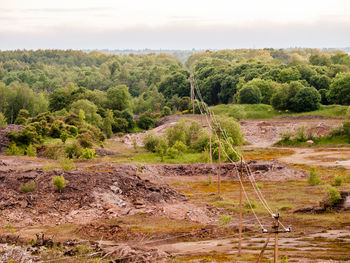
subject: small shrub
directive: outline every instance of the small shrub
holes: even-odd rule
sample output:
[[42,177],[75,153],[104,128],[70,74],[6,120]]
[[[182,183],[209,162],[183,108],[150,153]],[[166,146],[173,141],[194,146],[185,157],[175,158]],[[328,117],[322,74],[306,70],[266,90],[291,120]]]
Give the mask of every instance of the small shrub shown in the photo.
[[57,160],[64,157],[65,155],[65,150],[64,146],[60,143],[55,143],[57,144],[46,146],[47,147],[43,150],[42,154],[48,158]]
[[341,186],[344,180],[344,178],[340,176],[335,176],[333,181],[332,186]]
[[79,158],[86,159],[93,159],[98,156],[97,155],[97,154],[95,150],[94,149],[84,148],[83,148],[81,152],[81,154]]
[[311,186],[318,185],[321,181],[321,180],[316,172],[316,171],[315,167],[311,167],[310,169],[310,173],[309,177],[307,181]]
[[62,176],[55,176],[53,177],[52,178],[52,183],[55,187],[56,185],[57,190],[60,192],[65,188],[68,183],[68,181]]
[[63,131],[60,136],[61,141],[64,143],[67,141],[69,135],[68,134],[66,131]]
[[31,181],[25,184],[20,187],[20,191],[24,193],[32,192],[36,190],[36,185],[34,181]]
[[26,155],[32,157],[36,157],[37,154],[36,147],[31,144],[27,147],[26,151]]
[[149,133],[144,136],[143,142],[146,149],[147,150],[151,152],[156,152],[156,147],[158,146],[160,138],[159,138],[152,133]]
[[82,148],[80,144],[77,142],[75,141],[71,143],[67,145],[66,145],[64,150],[65,150],[66,157],[71,159],[74,158],[79,158],[81,156],[82,152]]
[[164,156],[166,155],[168,148],[168,144],[166,140],[162,138],[159,141],[158,146],[157,144],[156,151],[157,153],[161,158],[162,163],[164,160]]
[[173,144],[173,148],[177,150],[179,153],[180,154],[181,154],[187,150],[187,146],[182,142],[180,141],[176,141],[174,145]]
[[85,132],[83,133],[78,136],[78,140],[81,146],[85,148],[91,147],[93,145],[93,141],[94,141],[90,133],[89,132]]
[[245,202],[243,206],[244,206],[245,209],[252,209],[250,208],[255,209],[256,207],[255,203],[251,201],[250,204],[247,202]]
[[327,196],[327,199],[330,205],[334,205],[338,203],[341,199],[341,196],[338,190],[338,189],[335,188],[330,186],[329,189]]
[[66,158],[61,158],[59,161],[59,165],[60,169],[65,170],[71,170],[75,168],[75,166],[73,160]]
[[171,114],[171,109],[169,107],[165,106],[164,105],[162,112],[162,116],[167,116]]
[[221,215],[218,222],[218,226],[221,227],[228,225],[231,222],[232,218],[232,217],[228,215]]
[[178,155],[179,157],[179,152],[176,148],[172,147],[170,147],[169,149],[168,147],[167,154],[171,159],[175,159]]

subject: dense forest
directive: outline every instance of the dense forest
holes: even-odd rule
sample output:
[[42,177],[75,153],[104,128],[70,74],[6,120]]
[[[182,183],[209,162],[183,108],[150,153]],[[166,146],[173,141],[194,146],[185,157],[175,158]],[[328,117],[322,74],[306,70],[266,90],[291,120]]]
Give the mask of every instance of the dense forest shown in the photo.
[[181,63],[178,59],[168,54],[135,54],[123,55],[107,54],[95,51],[88,53],[70,50],[6,51],[0,52],[0,128],[7,123],[27,125],[24,137],[19,134],[12,136],[13,140],[25,145],[38,143],[41,137],[50,136],[54,138],[80,136],[83,145],[88,146],[92,144],[88,141],[99,142],[117,132],[132,132],[151,128],[163,116],[178,112],[186,113],[191,112],[190,99],[190,73],[194,75],[196,82],[205,102],[210,105],[233,103],[246,104],[271,104],[275,110],[301,112],[316,110],[323,104],[350,105],[350,57],[346,52],[336,50],[322,51],[315,49],[295,49],[285,50],[265,49],[261,50],[251,49],[236,50],[208,51],[192,54],[185,63]]

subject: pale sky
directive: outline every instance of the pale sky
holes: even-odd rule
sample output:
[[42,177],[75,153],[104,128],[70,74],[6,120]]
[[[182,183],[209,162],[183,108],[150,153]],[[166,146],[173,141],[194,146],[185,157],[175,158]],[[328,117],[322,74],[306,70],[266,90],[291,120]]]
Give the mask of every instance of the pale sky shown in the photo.
[[112,49],[141,49],[145,48],[160,49],[195,49],[252,48],[259,48],[270,47],[278,48],[295,47],[350,47],[350,0],[295,0],[291,1],[279,0],[216,0],[212,1],[204,0],[178,0],[174,1],[158,0],[22,0],[0,0],[0,49],[36,49],[40,48],[83,49],[107,48]]

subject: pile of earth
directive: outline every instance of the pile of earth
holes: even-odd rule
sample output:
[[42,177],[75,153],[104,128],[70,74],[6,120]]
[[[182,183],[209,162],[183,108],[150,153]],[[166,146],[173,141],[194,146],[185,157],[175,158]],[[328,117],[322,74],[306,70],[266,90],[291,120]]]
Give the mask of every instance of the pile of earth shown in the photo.
[[[252,174],[256,180],[263,181],[280,181],[294,179],[302,179],[308,177],[305,172],[292,169],[284,164],[277,161],[259,162],[255,161],[251,161],[246,164]],[[211,164],[169,164],[165,165],[146,165],[142,166],[142,173],[151,173],[155,175],[172,177],[175,176],[201,176],[216,175],[218,172],[218,164],[209,165]],[[237,175],[240,171],[240,162],[235,163],[227,163],[221,164],[221,175],[223,179],[238,180]],[[248,180],[247,169],[245,165],[243,168],[243,179]]]
[[10,141],[7,136],[8,134],[9,133],[15,131],[21,132],[24,128],[24,126],[20,125],[11,124],[4,127],[6,128],[0,129],[0,153],[5,151],[7,147],[10,143]]
[[[140,209],[155,211],[160,211],[171,203],[184,202],[186,198],[166,184],[155,184],[146,179],[141,179],[138,174],[138,168],[134,165],[120,165],[112,170],[98,171],[83,171],[79,170],[67,171],[57,170],[45,172],[41,169],[34,169],[23,171],[9,170],[0,173],[0,211],[1,215],[0,224],[10,222],[17,225],[31,225],[40,223],[49,224],[56,224],[68,222],[86,223],[98,218],[111,218],[126,214],[139,213]],[[60,193],[52,183],[52,176],[63,176],[69,183]],[[26,193],[20,190],[21,186],[33,180],[36,186],[34,191]]]

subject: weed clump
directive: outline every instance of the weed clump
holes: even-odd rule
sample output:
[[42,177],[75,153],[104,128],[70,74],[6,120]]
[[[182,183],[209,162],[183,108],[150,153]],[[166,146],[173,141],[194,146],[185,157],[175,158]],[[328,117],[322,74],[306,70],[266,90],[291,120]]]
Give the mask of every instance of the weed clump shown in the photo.
[[56,185],[57,190],[60,192],[65,188],[68,183],[68,181],[62,176],[54,176],[52,179],[52,183],[55,187]]
[[329,186],[329,188],[327,196],[327,201],[328,201],[330,205],[334,205],[338,203],[341,199],[341,194],[340,196],[339,190],[333,187]]
[[32,192],[36,190],[36,185],[34,181],[31,181],[25,184],[20,187],[20,191],[24,193]]
[[321,181],[321,180],[316,172],[316,171],[315,167],[311,167],[310,170],[310,174],[307,181],[311,186],[318,185]]
[[227,215],[221,215],[219,219],[218,224],[219,227],[223,227],[227,225],[231,222],[232,218],[231,216]]
[[343,177],[339,176],[335,176],[333,181],[332,186],[341,186],[344,180]]

